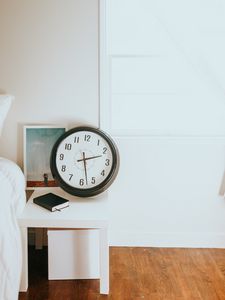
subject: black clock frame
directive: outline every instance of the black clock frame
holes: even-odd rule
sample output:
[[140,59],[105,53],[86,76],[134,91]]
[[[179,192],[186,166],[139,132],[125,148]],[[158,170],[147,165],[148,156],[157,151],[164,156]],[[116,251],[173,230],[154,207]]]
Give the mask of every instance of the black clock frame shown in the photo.
[[[61,188],[67,192],[73,195],[80,197],[91,197],[99,194],[105,191],[113,182],[117,175],[119,168],[120,161],[118,148],[110,136],[103,131],[98,128],[87,126],[76,127],[71,129],[67,131],[58,138],[53,147],[51,153],[50,162],[50,166],[53,177],[58,183]],[[60,175],[56,166],[57,150],[62,141],[70,135],[80,131],[87,131],[95,133],[101,137],[106,140],[111,150],[113,159],[112,162],[112,166],[110,171],[107,177],[98,185],[92,188],[84,189],[73,187],[65,182]]]

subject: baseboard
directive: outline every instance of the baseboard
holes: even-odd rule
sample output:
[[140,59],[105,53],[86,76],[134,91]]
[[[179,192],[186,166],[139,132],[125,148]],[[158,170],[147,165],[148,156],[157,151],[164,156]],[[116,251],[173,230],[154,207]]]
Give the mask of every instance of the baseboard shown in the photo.
[[34,246],[35,244],[35,229],[34,228],[30,228],[28,231],[28,243],[30,246]]
[[[31,246],[35,246],[36,244],[35,232],[35,228],[29,228],[28,233],[28,244]],[[40,229],[38,230],[43,230],[43,246],[47,246],[48,245],[47,238],[47,230],[45,229]]]
[[142,247],[169,247],[192,248],[225,248],[225,233],[162,233],[142,232],[116,231],[111,230],[109,235],[110,237],[110,246],[119,246]]

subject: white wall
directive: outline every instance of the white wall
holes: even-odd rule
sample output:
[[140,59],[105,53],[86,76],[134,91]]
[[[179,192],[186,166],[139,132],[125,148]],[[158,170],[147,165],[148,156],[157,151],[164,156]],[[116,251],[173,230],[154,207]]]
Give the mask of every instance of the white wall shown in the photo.
[[176,246],[195,247],[225,247],[225,201],[219,194],[225,166],[225,99],[224,95],[225,83],[224,79],[225,61],[224,57],[225,45],[223,37],[225,32],[225,8],[221,1],[184,1],[115,0],[107,1],[105,18],[106,32],[102,31],[105,44],[106,55],[102,55],[105,67],[101,94],[105,96],[101,102],[101,126],[115,137],[121,153],[121,167],[118,178],[112,187],[109,195],[112,215],[111,222],[111,244],[116,245]]
[[79,124],[84,124],[98,125],[98,0],[40,0],[36,1],[24,0],[0,0],[0,92],[12,93],[16,98],[8,117],[1,141],[0,154],[22,164],[22,124],[66,124],[70,127]]
[[[18,162],[22,168],[23,154],[23,125],[40,124],[65,124],[68,128],[82,124],[98,126],[99,120],[99,112],[98,47],[98,34],[99,30],[98,17],[99,11],[98,0],[7,0],[0,0],[0,93],[9,93],[15,95],[15,100],[7,118],[0,143],[0,155]],[[85,249],[87,256],[90,250]]]

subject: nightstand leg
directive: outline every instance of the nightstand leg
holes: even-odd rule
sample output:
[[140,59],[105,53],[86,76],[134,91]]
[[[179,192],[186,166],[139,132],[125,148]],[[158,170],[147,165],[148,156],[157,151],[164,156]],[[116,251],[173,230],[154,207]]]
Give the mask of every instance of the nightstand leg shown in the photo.
[[20,229],[21,233],[22,249],[22,271],[21,276],[20,291],[22,292],[26,292],[28,288],[28,235],[28,231],[26,227],[21,227]]
[[105,228],[99,230],[99,234],[100,252],[100,294],[108,294],[109,292],[109,254],[108,235],[107,228]]

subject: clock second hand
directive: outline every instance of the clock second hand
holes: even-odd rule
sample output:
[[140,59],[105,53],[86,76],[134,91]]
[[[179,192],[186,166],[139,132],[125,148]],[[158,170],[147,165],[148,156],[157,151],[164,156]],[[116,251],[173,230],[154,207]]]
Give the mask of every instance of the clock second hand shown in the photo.
[[[84,161],[88,160],[101,157],[103,155],[96,155],[98,156],[87,157],[83,156],[83,158],[76,161],[79,162],[83,161],[86,160]],[[84,152],[83,151],[83,153],[84,153]]]
[[82,152],[83,156],[83,160],[82,158],[84,165],[85,177],[86,181],[86,185],[88,185],[87,176],[87,172],[86,163],[87,165],[85,157],[85,152]]

